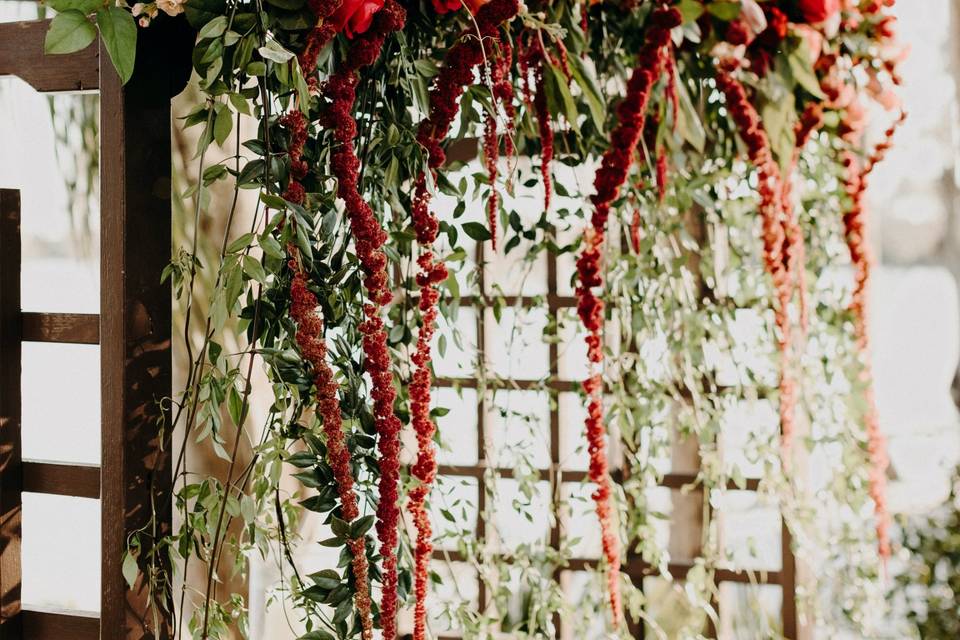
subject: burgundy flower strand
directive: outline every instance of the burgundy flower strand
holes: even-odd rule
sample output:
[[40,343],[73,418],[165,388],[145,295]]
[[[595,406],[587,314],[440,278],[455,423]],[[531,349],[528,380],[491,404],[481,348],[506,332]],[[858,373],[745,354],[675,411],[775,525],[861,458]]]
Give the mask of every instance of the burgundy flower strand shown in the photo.
[[[512,61],[512,48],[507,38],[499,39],[499,50],[491,62],[491,80],[494,110],[501,104],[507,119],[508,134],[505,140],[505,151],[508,158],[513,155],[513,142],[509,132],[515,119],[514,96],[509,74]],[[498,175],[498,167],[500,142],[497,133],[497,118],[492,114],[487,114],[484,124],[483,143],[485,164],[488,174],[488,180],[491,190],[487,203],[488,225],[491,236],[491,245],[494,252],[497,247],[497,219],[499,204],[499,195],[496,189],[496,182]]]
[[524,70],[522,77],[523,84],[527,84],[530,80],[526,73],[532,73],[532,86],[528,85],[525,94],[532,97],[532,106],[536,116],[541,148],[541,177],[544,188],[544,211],[549,211],[552,199],[552,180],[551,167],[554,154],[554,135],[551,115],[547,99],[545,84],[545,68],[547,57],[539,32],[529,32],[527,43],[520,57],[524,60],[520,70]]
[[398,581],[397,554],[399,511],[399,464],[401,423],[394,413],[395,390],[385,328],[380,310],[392,300],[387,271],[387,259],[383,249],[387,235],[370,206],[360,195],[359,172],[360,164],[354,145],[358,126],[352,115],[360,69],[376,61],[389,34],[402,28],[405,21],[405,10],[394,0],[388,0],[375,17],[372,27],[352,41],[348,54],[335,74],[329,78],[322,88],[325,96],[332,100],[322,122],[333,132],[334,144],[331,159],[331,171],[337,178],[337,195],[344,201],[346,217],[349,221],[358,258],[365,274],[364,285],[370,300],[364,307],[365,320],[360,326],[365,357],[364,366],[372,381],[371,392],[380,458],[379,499],[376,525],[383,564],[382,592],[380,610],[383,638],[396,638],[397,587]]
[[[358,503],[353,489],[354,481],[350,465],[351,457],[345,438],[338,392],[339,388],[327,359],[327,347],[322,335],[323,323],[316,311],[318,304],[316,296],[309,290],[306,277],[296,260],[290,259],[288,264],[293,276],[290,288],[291,309],[290,315],[297,325],[295,340],[303,358],[312,365],[318,408],[326,438],[327,460],[331,467],[341,504],[341,513],[344,521],[351,522],[359,517]],[[356,587],[355,604],[361,616],[362,640],[373,640],[373,627],[368,579],[368,570],[364,537],[348,540],[348,545],[353,554],[352,567]]]
[[[435,286],[447,279],[445,264],[434,262],[432,247],[439,229],[439,220],[429,211],[430,194],[426,187],[426,174],[421,174],[415,184],[411,216],[420,251],[416,280],[420,290],[419,308],[423,316],[415,353],[412,358],[415,368],[410,386],[411,418],[418,444],[418,456],[411,472],[417,483],[410,493],[407,507],[413,518],[416,530],[414,586],[415,596],[414,623],[414,640],[426,640],[426,604],[429,560],[432,554],[432,529],[425,503],[436,475],[437,467],[433,439],[436,428],[430,415],[431,361],[431,342],[435,329],[439,292]],[[418,127],[418,141],[427,149],[429,170],[435,171],[443,165],[446,157],[441,146],[459,109],[459,101],[466,87],[473,82],[475,68],[482,64],[486,55],[484,43],[498,40],[500,25],[516,16],[520,9],[518,0],[492,0],[479,9],[475,17],[475,31],[469,32],[447,52],[444,64],[431,87],[429,116]]]
[[760,199],[759,211],[763,225],[764,261],[773,281],[778,303],[775,309],[775,320],[780,333],[778,340],[781,357],[779,392],[783,467],[788,468],[790,464],[795,422],[794,417],[797,394],[796,384],[790,371],[791,326],[789,316],[789,306],[793,293],[792,279],[788,267],[789,259],[784,249],[788,242],[783,207],[783,183],[778,165],[773,157],[769,141],[758,113],[749,100],[743,85],[732,76],[728,67],[718,73],[716,81],[718,87],[725,96],[727,107],[747,148],[750,161],[757,169],[759,181],[758,192]]
[[891,551],[889,532],[890,517],[887,509],[886,490],[886,474],[889,463],[886,447],[886,440],[881,432],[874,388],[869,338],[868,317],[868,294],[874,257],[868,239],[868,214],[864,200],[869,174],[890,148],[895,131],[907,116],[902,112],[900,118],[885,131],[885,138],[877,147],[861,169],[853,153],[845,152],[843,159],[846,171],[845,187],[851,203],[850,207],[843,216],[846,239],[854,269],[854,287],[850,308],[854,315],[855,336],[862,366],[861,375],[866,403],[864,422],[867,439],[867,446],[871,467],[869,477],[869,494],[875,505],[875,522],[879,555],[885,561],[890,557]]
[[577,262],[579,281],[576,291],[578,299],[578,314],[588,333],[586,339],[592,372],[583,385],[589,399],[585,424],[590,458],[589,475],[596,488],[592,495],[601,527],[603,551],[608,564],[607,582],[614,627],[618,628],[622,617],[622,604],[619,587],[620,545],[610,502],[612,490],[604,439],[603,409],[602,352],[603,302],[593,290],[602,285],[601,260],[606,224],[610,208],[626,178],[644,126],[647,107],[653,86],[661,74],[664,61],[664,48],[670,44],[670,30],[682,22],[678,10],[660,7],[651,16],[645,43],[639,54],[639,62],[628,82],[626,96],[617,109],[618,124],[611,135],[611,146],[604,156],[595,177],[594,211],[585,235],[585,246]]

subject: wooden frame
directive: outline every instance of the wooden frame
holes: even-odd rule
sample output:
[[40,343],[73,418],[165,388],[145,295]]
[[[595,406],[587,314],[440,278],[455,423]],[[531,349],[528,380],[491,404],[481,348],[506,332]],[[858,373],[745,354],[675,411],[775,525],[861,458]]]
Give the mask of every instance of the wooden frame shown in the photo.
[[[20,279],[19,194],[14,190],[0,190],[0,495],[0,639],[134,640],[171,637],[173,619],[169,588],[153,594],[142,576],[156,540],[170,531],[172,482],[165,399],[171,396],[171,290],[159,277],[170,258],[171,237],[170,220],[170,101],[187,83],[194,34],[183,18],[161,18],[139,33],[136,68],[129,84],[122,86],[99,40],[77,54],[44,56],[43,41],[49,21],[0,23],[0,75],[16,75],[40,92],[100,90],[101,215],[100,220],[101,286],[100,315],[21,313],[19,293]],[[99,467],[20,460],[20,344],[25,341],[88,344],[100,344],[101,392],[101,462]],[[101,499],[101,615],[36,612],[20,608],[20,492],[27,491]],[[129,590],[121,570],[128,542],[136,533],[139,544],[140,580]],[[154,566],[166,576],[166,553],[153,557]]]
[[[551,395],[549,427],[550,447],[550,467],[537,470],[541,481],[550,482],[551,508],[554,523],[550,530],[550,545],[557,550],[560,546],[562,514],[558,498],[563,483],[581,482],[587,479],[587,472],[562,469],[560,450],[561,434],[558,397],[560,393],[578,392],[582,386],[579,381],[561,379],[558,371],[559,352],[557,340],[550,340],[549,345],[549,376],[546,381],[510,379],[504,388],[545,390]],[[781,526],[781,568],[777,571],[743,571],[728,569],[716,569],[715,582],[780,586],[782,594],[781,622],[784,639],[794,640],[798,638],[797,614],[795,596],[796,570],[789,532],[784,522]],[[477,417],[478,461],[476,465],[440,465],[439,474],[449,479],[472,478],[478,483],[478,512],[482,515],[485,505],[485,476],[489,468],[484,456],[487,444],[486,428],[488,401],[483,397],[478,397]],[[501,299],[504,305],[531,308],[546,304],[549,318],[558,324],[561,310],[576,309],[576,297],[558,295],[557,256],[547,252],[547,292],[545,296],[506,296]],[[477,350],[480,361],[485,358],[485,326],[484,311],[493,301],[487,297],[482,267],[478,295],[460,297],[460,307],[475,309],[477,318]],[[637,557],[628,555],[621,570],[642,590],[644,578],[659,576],[658,567],[652,567]],[[665,473],[658,486],[677,491],[691,486],[702,496],[696,473]],[[476,377],[437,378],[435,385],[442,388],[478,388]],[[587,558],[573,558],[558,574],[595,567],[598,561]],[[682,580],[694,565],[690,562],[676,561],[667,567],[674,579]],[[476,157],[476,144],[472,141],[472,152],[463,144],[457,145],[454,152],[458,161],[469,161]],[[731,481],[728,488],[734,490],[758,491],[760,479],[748,478],[744,487],[738,487]],[[435,550],[434,560],[464,560],[455,551]],[[479,604],[481,608],[488,604],[485,583],[478,579]],[[486,536],[486,524],[479,516],[475,533],[478,539]],[[635,638],[645,638],[644,625],[632,625],[630,631]],[[495,468],[496,477],[512,477],[513,471],[507,468]],[[716,637],[717,633],[712,621],[708,621],[708,636]],[[484,264],[483,247],[477,253],[478,264]],[[613,470],[615,482],[622,481],[621,470]],[[459,640],[459,636],[440,636],[437,640]],[[555,620],[559,638],[564,634],[559,620]]]

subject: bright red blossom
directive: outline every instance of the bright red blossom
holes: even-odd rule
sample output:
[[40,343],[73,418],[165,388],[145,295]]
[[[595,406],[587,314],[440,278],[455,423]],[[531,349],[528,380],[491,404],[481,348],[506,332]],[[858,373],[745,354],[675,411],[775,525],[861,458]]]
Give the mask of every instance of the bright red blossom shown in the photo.
[[815,24],[825,22],[839,12],[840,8],[839,0],[799,0],[799,7],[804,18],[808,23]]
[[374,15],[384,7],[384,0],[342,0],[339,8],[330,19],[335,31],[344,33],[348,38],[352,38],[367,31],[371,26]]

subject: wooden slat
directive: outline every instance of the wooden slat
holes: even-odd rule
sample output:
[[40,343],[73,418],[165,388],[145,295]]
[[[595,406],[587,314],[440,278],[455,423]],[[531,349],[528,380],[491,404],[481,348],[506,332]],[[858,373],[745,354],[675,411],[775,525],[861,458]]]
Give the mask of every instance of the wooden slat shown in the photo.
[[21,603],[21,352],[20,326],[20,267],[21,259],[20,226],[20,192],[13,190],[0,190],[0,637],[12,640],[22,638],[19,615]]
[[22,316],[22,341],[33,342],[70,343],[77,344],[98,344],[100,331],[98,314],[41,313],[25,312]]
[[22,475],[23,491],[30,492],[96,499],[100,497],[100,470],[98,466],[88,465],[74,465],[54,463],[23,461],[22,466]]
[[[101,178],[100,267],[101,289],[101,520],[102,524],[101,593],[102,640],[164,640],[172,636],[172,593],[152,589],[143,575],[149,561],[155,570],[170,571],[165,551],[152,558],[153,544],[170,533],[172,524],[172,473],[170,459],[170,430],[161,428],[170,421],[163,400],[172,394],[171,318],[171,287],[160,278],[171,254],[171,98],[182,90],[191,74],[191,51],[196,35],[182,15],[175,18],[161,15],[146,29],[138,30],[136,65],[131,80],[123,87],[112,65],[101,65],[100,137]],[[130,538],[139,535],[140,575],[131,590],[123,577],[122,560]],[[101,48],[101,58],[107,59],[106,48]]]
[[21,614],[25,640],[99,640],[100,627],[98,618],[94,615],[24,610]]
[[50,20],[0,23],[0,76],[17,76],[39,92],[59,92],[92,90],[98,87],[99,54],[96,41],[81,51],[62,55],[44,55],[43,44]]

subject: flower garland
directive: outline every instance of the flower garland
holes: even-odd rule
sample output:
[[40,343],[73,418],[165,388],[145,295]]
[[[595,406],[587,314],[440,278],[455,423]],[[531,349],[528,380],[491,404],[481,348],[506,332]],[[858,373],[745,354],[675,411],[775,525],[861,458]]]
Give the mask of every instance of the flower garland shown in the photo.
[[886,490],[886,475],[889,464],[885,438],[880,429],[873,379],[872,365],[870,357],[868,314],[868,297],[874,257],[868,239],[868,215],[865,198],[869,175],[886,154],[897,129],[907,116],[902,111],[900,117],[885,131],[883,140],[861,167],[854,153],[848,151],[842,156],[845,169],[845,189],[851,204],[843,216],[845,235],[854,271],[854,287],[851,299],[850,309],[854,316],[854,330],[862,366],[860,378],[866,403],[864,419],[868,453],[871,464],[869,479],[869,494],[874,503],[875,523],[879,555],[885,562],[891,555],[889,532],[890,517],[887,509]]
[[544,191],[544,211],[549,211],[552,198],[552,178],[551,169],[554,153],[554,134],[551,121],[551,114],[547,98],[544,75],[547,56],[539,31],[528,31],[525,45],[520,55],[521,82],[524,92],[525,100],[535,113],[541,149],[540,154],[541,166],[540,170]]
[[487,203],[488,228],[491,236],[491,247],[494,252],[497,248],[497,218],[500,199],[496,187],[496,182],[498,175],[498,163],[500,155],[500,143],[497,131],[497,119],[495,115],[498,106],[502,106],[507,122],[508,134],[505,139],[505,153],[508,159],[513,155],[513,145],[510,133],[515,119],[515,111],[513,103],[513,88],[509,75],[512,62],[513,51],[508,38],[501,38],[498,42],[499,46],[491,59],[490,80],[494,101],[492,106],[494,113],[488,113],[484,120],[483,143],[484,157],[491,191]]
[[[411,417],[418,444],[417,460],[410,472],[418,482],[411,490],[407,507],[413,518],[417,531],[415,550],[414,589],[415,593],[414,640],[426,640],[426,604],[429,562],[432,555],[432,528],[425,504],[437,472],[433,438],[436,428],[430,415],[431,361],[431,342],[435,329],[439,296],[437,285],[447,279],[447,267],[441,262],[435,262],[432,247],[439,229],[439,222],[429,209],[430,196],[426,182],[426,174],[422,173],[416,181],[411,211],[412,222],[420,249],[417,261],[419,269],[416,279],[420,295],[421,326],[412,360],[415,368],[410,385]],[[445,156],[441,145],[459,108],[459,100],[466,87],[473,82],[475,69],[485,61],[485,43],[497,41],[500,25],[518,14],[520,8],[517,0],[493,0],[476,11],[475,19],[476,34],[468,33],[448,51],[443,65],[430,90],[430,114],[419,126],[417,139],[427,151],[429,169],[434,172],[444,164]]]
[[778,340],[781,356],[779,391],[780,391],[781,455],[785,469],[789,469],[792,450],[797,396],[796,383],[790,370],[790,357],[792,334],[788,308],[793,295],[793,284],[789,266],[799,255],[785,246],[797,241],[795,232],[789,232],[793,237],[788,239],[788,231],[784,215],[784,184],[759,115],[749,100],[742,84],[731,75],[732,65],[725,65],[717,75],[717,86],[726,98],[726,105],[746,146],[750,160],[758,172],[759,211],[763,225],[764,262],[773,282],[778,304],[775,308],[775,319],[779,332]]
[[[289,259],[288,266],[293,275],[290,287],[290,315],[297,325],[295,340],[302,356],[312,366],[317,396],[317,402],[324,433],[326,437],[327,459],[333,472],[344,520],[350,524],[360,516],[356,496],[353,490],[354,481],[351,470],[351,455],[345,440],[340,402],[338,395],[339,387],[327,359],[327,347],[322,335],[324,324],[316,312],[318,304],[316,296],[309,290],[306,276],[295,259]],[[352,569],[356,586],[354,601],[360,614],[363,640],[373,640],[373,625],[369,589],[365,539],[361,536],[347,541],[352,553]]]
[[364,285],[370,300],[363,308],[365,319],[360,326],[365,357],[363,367],[371,378],[375,426],[378,434],[379,466],[379,497],[376,526],[383,563],[383,573],[380,615],[384,638],[396,638],[398,571],[397,553],[399,510],[400,433],[402,425],[394,410],[396,395],[385,326],[380,312],[392,300],[387,271],[387,258],[382,249],[388,237],[369,204],[360,196],[359,162],[354,145],[358,126],[352,115],[359,78],[358,71],[376,60],[388,35],[402,28],[405,21],[405,10],[394,0],[388,0],[376,16],[372,28],[353,41],[348,54],[337,71],[322,87],[325,96],[331,101],[323,122],[333,132],[334,144],[331,160],[332,173],[337,177],[337,194],[344,201],[346,217],[349,221],[359,262],[365,274]]
[[577,262],[579,282],[576,289],[579,316],[588,332],[586,340],[592,372],[583,385],[588,397],[588,414],[585,424],[590,458],[589,475],[596,488],[592,495],[602,530],[602,545],[608,568],[607,581],[614,628],[618,627],[622,616],[622,605],[619,587],[620,545],[610,502],[612,490],[604,439],[602,360],[603,302],[593,290],[602,286],[601,260],[606,224],[610,208],[626,178],[643,129],[652,88],[659,77],[664,63],[664,48],[669,45],[671,29],[682,23],[679,11],[661,6],[651,16],[645,43],[639,55],[639,64],[633,72],[627,86],[627,95],[617,109],[618,124],[611,136],[611,147],[604,155],[595,179],[594,211],[585,235],[585,245]]

